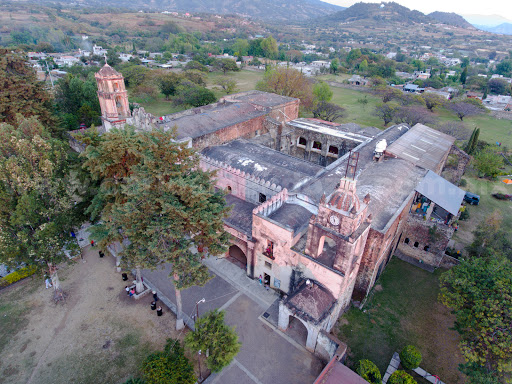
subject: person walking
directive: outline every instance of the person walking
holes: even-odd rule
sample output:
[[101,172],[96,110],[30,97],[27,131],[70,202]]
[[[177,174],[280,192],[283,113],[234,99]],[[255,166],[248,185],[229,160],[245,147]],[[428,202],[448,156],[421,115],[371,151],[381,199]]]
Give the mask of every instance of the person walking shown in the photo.
[[162,307],[160,306],[158,306],[156,310],[157,312],[157,316],[162,316],[163,312]]

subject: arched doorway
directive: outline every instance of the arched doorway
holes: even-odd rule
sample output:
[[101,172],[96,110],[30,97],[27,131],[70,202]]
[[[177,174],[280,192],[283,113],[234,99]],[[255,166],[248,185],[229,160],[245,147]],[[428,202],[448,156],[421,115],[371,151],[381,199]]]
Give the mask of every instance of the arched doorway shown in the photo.
[[243,252],[241,248],[236,245],[231,245],[229,249],[229,260],[240,267],[241,268],[245,270],[247,266],[247,258],[244,252]]
[[306,346],[307,339],[308,335],[308,331],[306,327],[301,320],[293,316],[289,316],[289,324],[288,328],[286,332],[290,337],[301,345]]

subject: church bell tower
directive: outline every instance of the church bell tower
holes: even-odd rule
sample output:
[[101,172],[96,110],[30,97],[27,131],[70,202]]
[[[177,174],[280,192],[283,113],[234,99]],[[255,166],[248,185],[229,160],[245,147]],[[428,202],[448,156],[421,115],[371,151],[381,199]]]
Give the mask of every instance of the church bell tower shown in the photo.
[[107,64],[105,64],[101,70],[95,74],[98,88],[98,96],[100,104],[102,116],[101,116],[103,124],[107,131],[114,127],[122,127],[126,123],[126,119],[131,116],[129,106],[128,99],[123,76],[118,72]]

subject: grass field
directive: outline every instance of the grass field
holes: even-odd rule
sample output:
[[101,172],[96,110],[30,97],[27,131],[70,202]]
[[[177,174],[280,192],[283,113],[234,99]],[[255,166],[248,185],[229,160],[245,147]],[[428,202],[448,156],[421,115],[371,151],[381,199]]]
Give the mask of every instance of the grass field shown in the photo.
[[[480,195],[480,202],[478,206],[469,206],[470,219],[466,221],[460,221],[459,229],[454,235],[453,239],[465,246],[469,245],[473,239],[472,232],[476,229],[477,225],[496,210],[500,211],[502,218],[502,226],[506,228],[512,228],[512,204],[508,201],[498,200],[491,196],[495,193],[512,194],[512,185],[507,185],[500,180],[492,182],[486,179],[482,179],[466,174],[464,178],[467,182],[467,186],[463,187],[463,189],[476,194]],[[512,237],[512,232],[508,234]]]
[[378,367],[383,375],[394,352],[399,352],[406,345],[411,344],[418,347],[423,357],[421,367],[431,374],[437,374],[445,383],[456,384],[464,382],[462,375],[457,369],[458,364],[464,362],[458,347],[458,334],[450,329],[453,325],[453,318],[448,309],[438,302],[440,269],[432,274],[393,257],[378,281],[363,311],[352,308],[339,320],[338,337],[349,346],[348,365],[352,367],[359,359],[371,359]]

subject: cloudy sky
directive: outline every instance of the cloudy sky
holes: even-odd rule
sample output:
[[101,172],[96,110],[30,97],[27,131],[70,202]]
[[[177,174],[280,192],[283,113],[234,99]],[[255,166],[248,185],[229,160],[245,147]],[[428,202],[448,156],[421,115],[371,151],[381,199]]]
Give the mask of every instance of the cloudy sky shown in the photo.
[[[427,1],[409,0],[396,0],[394,1],[408,8],[418,10],[424,13],[430,13],[435,11],[454,12],[463,15],[471,14],[488,15],[499,15],[512,21],[512,1],[508,0],[489,0],[485,1],[473,0],[431,0]],[[323,0],[323,1],[341,6],[348,7],[359,1],[357,0]],[[368,2],[380,3],[380,1],[368,0],[363,1]]]

